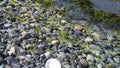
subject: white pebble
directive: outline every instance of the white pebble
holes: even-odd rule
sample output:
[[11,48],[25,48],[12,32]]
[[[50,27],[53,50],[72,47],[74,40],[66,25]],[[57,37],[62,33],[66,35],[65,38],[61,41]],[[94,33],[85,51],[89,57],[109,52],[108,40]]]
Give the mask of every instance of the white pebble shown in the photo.
[[60,63],[57,59],[52,58],[50,59],[49,59],[46,61],[45,68],[61,68],[61,64]]

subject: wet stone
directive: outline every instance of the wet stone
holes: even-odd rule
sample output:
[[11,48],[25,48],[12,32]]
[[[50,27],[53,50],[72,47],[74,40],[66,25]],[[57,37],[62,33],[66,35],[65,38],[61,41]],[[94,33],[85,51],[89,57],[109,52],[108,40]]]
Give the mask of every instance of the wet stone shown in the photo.
[[6,45],[0,42],[0,53],[3,53],[5,51],[6,47]]

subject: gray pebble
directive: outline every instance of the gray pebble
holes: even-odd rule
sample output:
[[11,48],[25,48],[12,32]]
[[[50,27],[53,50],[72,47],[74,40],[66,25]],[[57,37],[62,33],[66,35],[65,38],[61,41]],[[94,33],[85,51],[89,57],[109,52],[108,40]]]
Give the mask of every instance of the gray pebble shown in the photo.
[[86,59],[88,60],[86,61],[90,61],[94,62],[95,60],[93,55],[92,54],[88,54]]

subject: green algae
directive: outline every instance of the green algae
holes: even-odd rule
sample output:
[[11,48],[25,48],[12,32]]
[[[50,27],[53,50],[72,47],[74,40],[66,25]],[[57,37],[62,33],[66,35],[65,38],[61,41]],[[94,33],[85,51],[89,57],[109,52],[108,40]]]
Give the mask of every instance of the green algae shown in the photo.
[[120,16],[119,16],[115,14],[105,12],[100,10],[96,10],[92,8],[93,4],[94,3],[92,3],[88,0],[67,0],[73,2],[75,5],[81,8],[88,14],[93,18],[91,20],[94,22],[101,22],[103,24],[108,24],[106,25],[113,24],[111,25],[115,24],[119,25],[120,20]]

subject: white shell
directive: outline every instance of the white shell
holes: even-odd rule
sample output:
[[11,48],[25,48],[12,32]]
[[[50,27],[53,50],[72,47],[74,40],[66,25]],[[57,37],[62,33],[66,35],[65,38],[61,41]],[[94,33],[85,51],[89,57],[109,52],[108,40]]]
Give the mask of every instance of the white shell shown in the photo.
[[45,68],[61,68],[61,64],[60,63],[57,59],[52,58],[50,59],[49,59],[46,61]]

